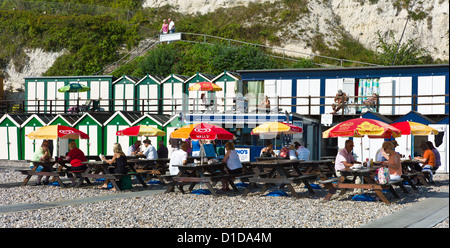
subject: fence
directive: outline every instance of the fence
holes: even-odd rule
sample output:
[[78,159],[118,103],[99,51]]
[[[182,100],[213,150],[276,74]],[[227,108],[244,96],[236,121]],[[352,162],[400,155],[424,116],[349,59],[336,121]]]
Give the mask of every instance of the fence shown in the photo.
[[[89,111],[110,111],[122,110],[127,111],[136,111],[144,113],[157,114],[168,114],[172,115],[182,113],[202,113],[217,114],[226,113],[230,114],[237,113],[259,113],[263,112],[272,113],[283,113],[290,110],[294,107],[298,109],[303,108],[300,114],[311,116],[325,113],[322,111],[313,111],[313,108],[322,107],[332,107],[334,103],[326,103],[314,104],[316,99],[324,99],[323,102],[327,99],[334,99],[335,96],[278,97],[269,97],[271,105],[267,108],[261,104],[265,97],[261,97],[249,95],[243,96],[239,94],[235,97],[229,97],[211,98],[204,102],[197,98],[189,98],[186,94],[181,98],[158,98],[136,99],[105,99],[92,103],[91,99],[35,100],[0,100],[0,112],[7,113],[45,113],[49,114],[66,113],[75,113]],[[437,103],[420,101],[420,99],[436,97],[449,97],[448,93],[441,95],[418,95],[396,96],[377,96],[376,105],[368,107],[360,103],[355,99],[366,98],[368,96],[346,96],[356,101],[345,103],[339,114],[345,115],[358,114],[358,109],[368,108],[373,111],[379,112],[381,107],[396,107],[409,106],[411,110],[415,110],[421,106],[448,106],[449,102]],[[411,104],[387,103],[379,103],[383,99],[395,99],[404,98],[411,99]],[[282,102],[292,102],[291,99],[296,99],[296,102],[306,102],[302,104],[286,104]],[[90,103],[91,105],[85,107],[85,103]],[[403,113],[395,113],[398,114],[405,114],[410,111]],[[222,104],[227,101],[229,104]],[[442,114],[447,114],[445,110]]]

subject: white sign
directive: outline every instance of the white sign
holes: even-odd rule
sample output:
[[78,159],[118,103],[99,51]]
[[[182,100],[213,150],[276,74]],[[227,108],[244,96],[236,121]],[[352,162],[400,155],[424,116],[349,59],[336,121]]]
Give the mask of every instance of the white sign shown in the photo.
[[250,162],[250,148],[235,148],[236,151],[238,155],[241,162]]
[[321,123],[326,126],[331,126],[333,121],[333,114],[327,113],[329,114],[322,114],[321,117]]
[[172,33],[168,34],[164,34],[160,35],[160,42],[164,42],[173,41],[181,40],[181,33]]

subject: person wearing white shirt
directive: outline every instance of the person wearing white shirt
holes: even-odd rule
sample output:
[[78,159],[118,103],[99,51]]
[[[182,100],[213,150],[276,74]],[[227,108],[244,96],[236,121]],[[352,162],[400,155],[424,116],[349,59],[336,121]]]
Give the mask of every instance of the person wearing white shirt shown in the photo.
[[174,33],[175,31],[175,24],[173,20],[172,21],[170,17],[168,20],[169,24],[168,31],[169,29],[169,33]]
[[143,141],[144,145],[144,150],[142,154],[146,156],[147,159],[157,159],[158,157],[158,155],[156,149],[151,145],[151,141],[147,139]]
[[179,172],[178,166],[185,165],[187,162],[187,157],[188,155],[186,151],[189,148],[187,143],[183,142],[181,144],[181,149],[175,151],[171,154],[169,167],[170,175],[177,175]]
[[290,160],[298,160],[298,154],[295,148],[295,146],[291,144],[289,148],[289,156]]
[[300,144],[301,143],[296,142],[294,143],[298,154],[298,159],[301,160],[310,160],[310,153],[309,149],[308,149]]

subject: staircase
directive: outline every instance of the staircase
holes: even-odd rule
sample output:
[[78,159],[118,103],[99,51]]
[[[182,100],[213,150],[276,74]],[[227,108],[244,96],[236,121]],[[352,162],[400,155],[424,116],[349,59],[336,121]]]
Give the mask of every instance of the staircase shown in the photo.
[[125,55],[117,61],[104,67],[101,71],[95,73],[94,75],[108,75],[115,71],[115,70],[128,63],[132,61],[136,58],[143,55],[158,44],[159,44],[159,40],[158,36],[155,36],[141,41],[137,47]]

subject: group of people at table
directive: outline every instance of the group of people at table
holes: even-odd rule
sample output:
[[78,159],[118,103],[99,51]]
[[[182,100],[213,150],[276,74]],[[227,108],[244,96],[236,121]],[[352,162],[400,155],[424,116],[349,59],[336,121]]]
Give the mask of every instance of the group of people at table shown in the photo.
[[[129,147],[127,155],[123,151],[120,143],[115,143],[113,147],[113,156],[108,161],[104,156],[100,156],[102,160],[109,164],[115,164],[112,173],[121,173],[123,174],[127,172],[127,161],[126,156],[141,155],[149,159],[164,158],[168,158],[168,149],[164,146],[163,141],[159,141],[159,146],[158,151],[153,147],[150,140],[147,139],[143,141],[143,147],[139,140]],[[398,146],[397,141],[384,141],[381,149],[377,153],[375,160],[382,166],[389,168],[390,176],[390,180],[398,180],[402,177],[401,155],[395,151],[395,147]],[[177,175],[179,171],[178,166],[186,165],[188,156],[199,156],[200,148],[200,141],[195,141],[189,142],[178,140],[176,145],[171,144],[175,141],[170,140],[172,152],[171,152],[169,168],[170,175]],[[299,143],[297,142],[289,146],[283,147],[276,155],[273,149],[273,144],[267,141],[267,146],[261,150],[261,157],[283,157],[293,160],[310,160],[310,151]],[[440,158],[440,154],[431,142],[424,142],[420,145],[423,155],[413,158],[420,162],[422,171],[428,171],[430,181],[433,182],[433,175],[441,163]],[[70,142],[69,147],[70,151],[66,155],[65,160],[69,161],[72,166],[67,168],[68,172],[67,175],[74,186],[76,183],[71,171],[83,171],[87,169],[86,164],[87,159],[83,152],[77,146],[75,142]],[[362,163],[355,160],[352,153],[354,145],[352,140],[345,140],[345,147],[338,152],[335,159],[335,168],[336,174],[339,178],[341,175],[340,171]],[[229,174],[241,174],[243,166],[236,151],[233,141],[225,143],[226,153],[221,161],[227,164],[226,169]],[[48,161],[52,158],[48,140],[44,140],[40,148],[35,151],[31,161]],[[222,186],[221,190],[228,191],[230,190],[227,182],[222,180]],[[48,183],[49,176],[41,183],[42,176],[38,176],[37,185]],[[355,178],[355,184],[361,183],[361,179]],[[108,181],[106,179],[103,188],[107,188]]]
[[[401,162],[401,155],[395,151],[395,147],[399,145],[395,140],[383,142],[382,147],[378,152],[375,159],[380,165],[389,169],[390,177],[390,181],[399,181],[403,173]],[[431,141],[421,143],[420,147],[422,151],[422,156],[417,156],[413,159],[420,162],[421,172],[428,172],[430,182],[433,182],[433,173],[441,166],[440,155]],[[354,145],[352,140],[346,140],[345,144],[345,148],[340,150],[336,156],[335,167],[336,174],[339,178],[341,176],[340,171],[345,169],[350,168],[356,164],[363,164],[360,162],[356,161],[352,154],[352,152]],[[357,178],[356,177],[355,182],[357,184],[361,183],[361,179]]]

